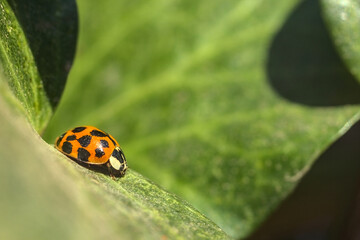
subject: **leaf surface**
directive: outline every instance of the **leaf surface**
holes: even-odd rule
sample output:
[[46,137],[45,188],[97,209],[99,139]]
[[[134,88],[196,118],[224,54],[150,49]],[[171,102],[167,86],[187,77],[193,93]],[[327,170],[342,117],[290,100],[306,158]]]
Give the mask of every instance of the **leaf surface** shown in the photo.
[[38,134],[26,123],[25,119],[20,113],[9,109],[8,100],[1,97],[10,91],[2,82],[1,86],[0,107],[0,156],[0,161],[3,166],[0,171],[1,178],[0,185],[2,192],[0,199],[0,209],[2,216],[0,222],[0,239],[47,239],[50,235],[52,239],[191,239],[231,239],[220,228],[196,210],[185,201],[165,191],[133,170],[129,170],[126,176],[116,181],[105,175],[88,170],[76,164],[42,140]]
[[321,3],[322,3],[323,15],[327,21],[327,25],[333,37],[335,43],[338,49],[340,54],[348,66],[352,73],[356,76],[359,81],[360,78],[360,72],[359,68],[360,60],[360,43],[359,45],[360,32],[359,28],[360,22],[360,2],[353,0],[335,1],[337,0],[322,0]]
[[[233,237],[245,236],[263,220],[295,186],[314,160],[339,134],[340,130],[360,109],[352,105],[360,102],[358,83],[338,56],[325,27],[317,1],[220,1],[109,1],[105,3],[79,1],[80,17],[80,30],[79,54],[71,74],[68,87],[64,94],[64,100],[44,136],[48,142],[53,142],[58,134],[78,125],[94,125],[114,135],[124,150],[130,167],[188,201]],[[303,46],[296,44],[310,37],[318,40]],[[309,15],[312,19],[311,24],[302,24]]]
[[71,66],[75,51],[77,36],[77,12],[75,1],[71,0],[63,1],[50,1],[45,4],[42,1],[0,0],[0,56],[1,70],[6,77],[5,79],[13,93],[20,102],[24,112],[35,129],[41,132],[47,124],[59,100],[65,85],[67,76]]

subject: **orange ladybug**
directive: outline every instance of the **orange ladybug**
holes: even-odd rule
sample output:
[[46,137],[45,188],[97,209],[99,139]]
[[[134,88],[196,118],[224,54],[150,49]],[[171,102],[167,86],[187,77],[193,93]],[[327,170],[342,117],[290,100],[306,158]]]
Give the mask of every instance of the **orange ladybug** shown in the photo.
[[80,126],[66,132],[57,138],[55,144],[56,149],[57,149],[64,154],[82,165],[85,163],[90,166],[106,167],[111,177],[120,177],[124,176],[127,169],[128,168],[126,159],[123,152],[115,139],[111,135],[91,126]]

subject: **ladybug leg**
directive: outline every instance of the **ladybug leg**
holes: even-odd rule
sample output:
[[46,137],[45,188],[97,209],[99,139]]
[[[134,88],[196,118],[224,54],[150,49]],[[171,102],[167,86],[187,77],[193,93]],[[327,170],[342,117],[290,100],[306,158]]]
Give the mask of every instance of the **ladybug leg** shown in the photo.
[[116,179],[114,175],[112,173],[111,166],[109,162],[107,162],[106,165],[107,166],[110,177],[114,180]]

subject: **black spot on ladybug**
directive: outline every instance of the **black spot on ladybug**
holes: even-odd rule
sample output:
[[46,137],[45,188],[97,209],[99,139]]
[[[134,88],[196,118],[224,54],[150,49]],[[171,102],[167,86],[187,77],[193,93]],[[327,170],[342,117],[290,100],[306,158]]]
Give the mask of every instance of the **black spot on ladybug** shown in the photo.
[[95,156],[99,158],[103,156],[104,155],[105,155],[104,151],[102,149],[98,148],[96,149],[95,150],[95,154],[96,152]]
[[120,162],[121,160],[121,156],[120,152],[116,149],[115,149],[112,154],[112,156],[119,160]]
[[92,136],[103,137],[109,136],[107,134],[101,131],[95,130],[92,130],[90,133]]
[[110,136],[108,136],[113,143],[115,147],[117,145],[113,138]]
[[100,142],[103,148],[109,148],[109,145],[107,141],[105,140],[100,140]]
[[66,140],[69,141],[76,140],[76,135],[71,135],[67,137]]
[[72,130],[73,133],[77,133],[81,132],[87,128],[85,127],[77,127]]
[[68,154],[70,154],[72,151],[72,144],[69,142],[64,142],[62,146],[62,151]]
[[77,158],[82,161],[88,161],[88,159],[90,155],[90,154],[86,149],[82,148],[78,148],[78,156]]
[[58,137],[56,144],[58,147],[59,145],[66,133],[63,133],[62,135]]
[[76,140],[80,143],[80,144],[82,147],[86,147],[90,144],[91,140],[92,137],[88,135],[86,135]]

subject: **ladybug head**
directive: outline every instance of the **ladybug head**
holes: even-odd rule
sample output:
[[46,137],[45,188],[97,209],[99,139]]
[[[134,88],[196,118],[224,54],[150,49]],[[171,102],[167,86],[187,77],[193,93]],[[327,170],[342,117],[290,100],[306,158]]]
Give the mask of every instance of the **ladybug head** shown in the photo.
[[124,175],[128,167],[127,164],[125,157],[120,147],[116,147],[113,152],[110,158],[109,157],[110,168],[111,174],[115,176],[116,177],[120,177]]

